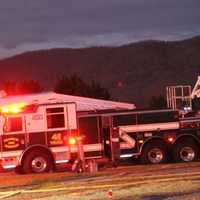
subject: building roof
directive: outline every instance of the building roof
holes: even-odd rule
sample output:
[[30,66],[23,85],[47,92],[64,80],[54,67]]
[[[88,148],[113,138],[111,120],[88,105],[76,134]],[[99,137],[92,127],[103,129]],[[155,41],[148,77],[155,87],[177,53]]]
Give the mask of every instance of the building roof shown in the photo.
[[0,98],[0,106],[3,106],[11,104],[20,103],[22,102],[26,104],[39,104],[54,103],[75,102],[77,106],[77,111],[90,111],[105,110],[112,109],[116,110],[131,109],[135,109],[135,105],[130,103],[126,103],[114,101],[103,100],[91,98],[76,96],[60,94],[52,92],[42,92],[44,93],[30,94],[26,95],[8,96]]

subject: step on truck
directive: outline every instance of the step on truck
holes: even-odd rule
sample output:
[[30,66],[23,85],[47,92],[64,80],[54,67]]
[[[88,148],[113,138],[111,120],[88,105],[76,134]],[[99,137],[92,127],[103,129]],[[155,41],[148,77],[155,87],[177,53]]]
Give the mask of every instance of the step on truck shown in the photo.
[[27,104],[19,101],[18,103],[1,106],[0,113],[0,165],[5,170],[14,169],[18,172],[25,173],[38,173],[51,171],[64,164],[69,162],[72,158],[72,154],[70,148],[70,140],[73,144],[73,140],[78,134],[77,124],[76,105],[77,104],[68,102],[41,104]]

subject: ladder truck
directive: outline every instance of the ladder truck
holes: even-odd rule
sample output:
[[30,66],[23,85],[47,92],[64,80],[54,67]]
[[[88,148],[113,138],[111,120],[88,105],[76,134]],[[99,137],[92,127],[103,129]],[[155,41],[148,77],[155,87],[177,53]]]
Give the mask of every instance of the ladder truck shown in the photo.
[[[15,103],[11,102],[0,107],[0,165],[4,169],[15,169],[20,172],[27,173],[40,173],[54,170],[62,165],[75,162],[80,156],[84,163],[83,170],[88,163],[104,163],[111,162],[116,165],[123,159],[139,158],[143,163],[157,164],[166,162],[172,159],[177,162],[187,162],[199,160],[200,144],[200,117],[196,116],[182,118],[180,114],[179,110],[170,109],[158,110],[109,109],[103,110],[76,110],[76,103],[67,101],[55,101],[51,99],[47,102],[30,101],[33,103],[23,102],[23,97],[21,102]],[[82,144],[77,142],[82,135]],[[78,144],[80,146],[81,152],[79,152]]]

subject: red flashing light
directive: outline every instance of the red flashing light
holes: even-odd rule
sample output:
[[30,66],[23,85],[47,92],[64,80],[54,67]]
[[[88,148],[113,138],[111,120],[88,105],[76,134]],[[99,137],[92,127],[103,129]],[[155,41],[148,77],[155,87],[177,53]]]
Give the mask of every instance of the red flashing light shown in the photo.
[[0,109],[1,113],[6,114],[16,114],[22,112],[23,108],[25,107],[25,103],[15,103],[17,104],[12,104],[4,106],[3,105]]
[[69,140],[68,140],[70,145],[75,145],[77,142],[76,138],[72,137],[70,137]]
[[1,112],[4,113],[9,113],[9,111],[8,107],[5,107],[5,106],[1,108]]
[[167,139],[169,143],[173,143],[174,139],[174,137],[168,137]]

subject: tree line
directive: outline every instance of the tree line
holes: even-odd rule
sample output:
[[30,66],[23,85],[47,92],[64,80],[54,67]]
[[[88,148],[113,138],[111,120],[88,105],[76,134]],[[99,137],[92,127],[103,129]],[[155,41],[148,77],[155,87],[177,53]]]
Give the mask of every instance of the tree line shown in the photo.
[[[74,74],[70,76],[67,76],[64,75],[57,80],[56,83],[53,88],[53,91],[58,93],[71,95],[88,97],[102,99],[108,100],[111,99],[111,94],[110,96],[109,90],[104,87],[99,83],[93,80],[89,83],[83,80],[82,78],[75,74]],[[8,81],[4,82],[2,86],[2,90],[4,90],[8,96],[15,95],[20,95],[24,94],[37,93],[41,92],[45,90],[39,82],[34,80],[23,80],[21,81]]]
[[[75,74],[69,76],[63,75],[62,77],[58,78],[53,88],[54,92],[63,94],[79,96],[94,98],[108,100],[113,100],[108,89],[102,86],[100,83],[93,80],[89,82],[84,81],[81,77]],[[2,88],[6,93],[9,96],[14,95],[18,95],[35,93],[39,93],[44,91],[45,90],[39,82],[35,80],[24,80],[20,81],[7,81],[3,83]],[[167,107],[167,104],[166,99],[162,96],[152,96],[150,99],[149,104],[149,108],[154,109],[162,109]]]

